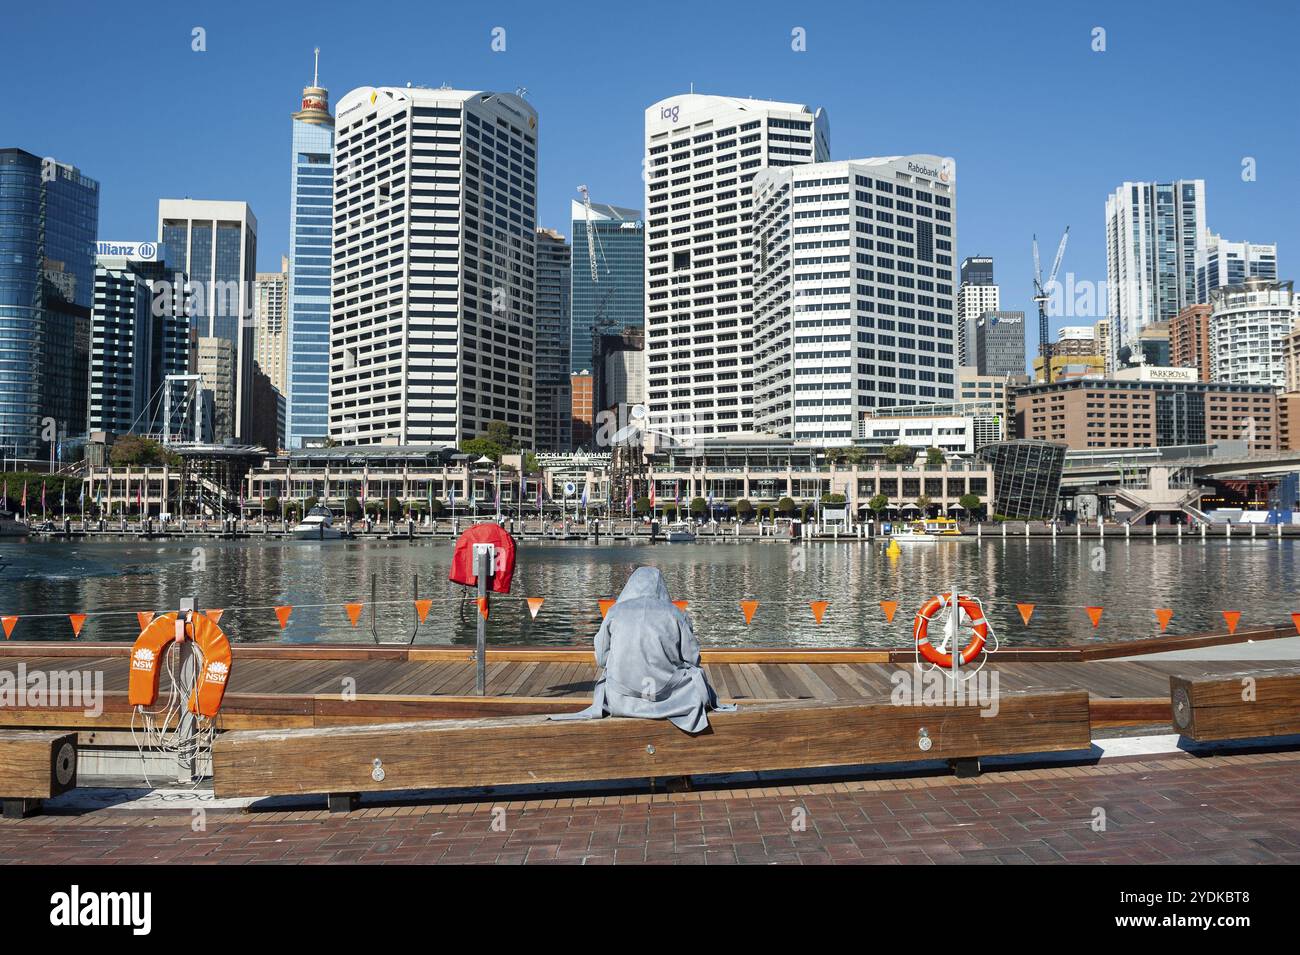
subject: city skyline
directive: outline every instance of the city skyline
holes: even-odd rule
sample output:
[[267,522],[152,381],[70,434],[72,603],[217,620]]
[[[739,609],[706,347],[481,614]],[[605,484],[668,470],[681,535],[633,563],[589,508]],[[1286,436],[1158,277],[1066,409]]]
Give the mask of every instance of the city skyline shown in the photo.
[[[548,132],[539,141],[539,225],[565,231],[578,183],[586,183],[603,202],[639,207],[642,118],[647,105],[690,89],[725,96],[749,96],[824,106],[835,127],[832,160],[922,152],[955,157],[961,179],[963,235],[956,255],[990,255],[997,261],[1004,308],[1028,308],[1031,285],[1030,236],[1073,227],[1063,272],[1094,283],[1105,279],[1104,198],[1123,182],[1205,178],[1208,227],[1227,238],[1280,245],[1280,277],[1288,277],[1298,228],[1293,212],[1297,133],[1287,124],[1268,121],[1285,110],[1285,43],[1295,15],[1283,9],[1254,10],[1250,23],[1224,22],[1216,33],[1215,59],[1224,70],[1249,67],[1256,93],[1246,98],[1207,88],[1209,109],[1230,109],[1243,136],[1214,136],[1190,144],[1178,117],[1151,112],[1139,94],[1154,64],[1195,49],[1200,18],[1195,5],[1133,11],[1107,5],[1081,13],[1046,11],[1030,30],[1010,7],[989,13],[941,4],[951,23],[941,34],[914,32],[900,13],[835,11],[819,16],[783,10],[739,24],[722,12],[692,10],[692,31],[641,31],[628,13],[604,11],[597,25],[548,23],[535,11],[439,14],[440,33],[394,37],[363,21],[305,29],[274,10],[258,32],[238,25],[239,5],[209,12],[164,11],[131,33],[144,39],[160,75],[187,79],[158,91],[162,112],[198,118],[179,126],[206,144],[177,163],[175,150],[143,150],[106,116],[87,115],[77,107],[91,68],[77,65],[53,75],[36,68],[35,43],[15,50],[0,68],[14,93],[0,111],[18,146],[71,163],[104,184],[99,237],[148,239],[157,199],[166,196],[245,201],[259,213],[262,271],[273,270],[288,249],[289,201],[285,105],[311,78],[313,46],[322,47],[320,83],[336,96],[362,85],[419,85],[508,90],[524,85]],[[979,95],[998,110],[933,110],[930,95],[911,108],[903,95],[862,97],[835,78],[868,47],[878,70],[897,76],[924,45],[931,88],[964,89],[957,50],[974,36],[989,53],[1013,55],[1019,69],[981,76]],[[91,15],[58,21],[73,43],[85,31],[104,45],[96,70],[127,69],[128,60],[111,39],[129,27],[108,17]],[[635,44],[589,44],[582,65],[555,55],[573,31],[638,38]],[[19,9],[17,29],[39,38],[56,21]],[[583,78],[607,63],[615,81],[594,88]],[[1054,318],[1052,329],[1101,316],[1069,314]],[[1105,51],[1093,51],[1097,26],[1105,30]],[[203,30],[204,52],[193,51],[195,27]],[[794,30],[804,30],[805,51],[797,52]],[[1243,180],[1246,162],[1253,163],[1255,180]],[[504,51],[493,52],[498,26]]]

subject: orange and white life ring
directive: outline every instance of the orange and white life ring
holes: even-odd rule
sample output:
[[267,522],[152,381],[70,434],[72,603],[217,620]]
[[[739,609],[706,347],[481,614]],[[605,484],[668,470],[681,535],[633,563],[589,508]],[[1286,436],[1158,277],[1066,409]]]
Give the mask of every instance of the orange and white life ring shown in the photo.
[[[232,656],[229,641],[218,625],[204,613],[192,613],[184,628],[185,637],[194,640],[203,657],[203,665],[187,703],[189,712],[213,719],[218,713],[231,670]],[[141,633],[132,648],[128,689],[128,702],[133,706],[152,706],[157,700],[162,660],[169,646],[177,637],[177,613],[171,612],[155,617]]]
[[[914,623],[914,638],[917,650],[928,662],[950,669],[953,664],[952,654],[943,652],[932,645],[928,639],[928,624],[935,613],[949,605],[951,594],[940,594],[931,598],[918,610]],[[973,638],[961,651],[960,659],[962,664],[968,664],[983,651],[989,636],[989,625],[978,600],[958,594],[957,604],[960,611],[964,611],[969,618],[969,624],[973,631]]]

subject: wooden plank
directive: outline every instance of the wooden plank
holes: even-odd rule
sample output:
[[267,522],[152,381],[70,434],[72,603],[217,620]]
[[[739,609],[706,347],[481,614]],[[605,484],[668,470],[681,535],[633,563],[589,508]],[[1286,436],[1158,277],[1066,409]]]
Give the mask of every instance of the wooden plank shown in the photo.
[[1241,670],[1231,673],[1205,673],[1181,676],[1172,674],[1169,679],[1170,697],[1174,729],[1197,742],[1300,734],[1300,667],[1267,669]]
[[6,800],[47,799],[76,786],[77,734],[46,730],[0,730],[0,797]]
[[[1090,747],[1089,703],[1083,691],[1001,695],[997,716],[986,719],[975,705],[933,707],[851,703],[809,704],[796,702],[742,706],[737,712],[713,712],[707,732],[691,737],[664,720],[610,719],[558,723],[537,717],[401,723],[378,726],[227,733],[213,747],[214,786],[217,797],[351,792],[585,781],[854,765],[896,761],[968,758],[1000,754],[1079,750]],[[923,727],[932,746],[920,749]],[[383,775],[372,772],[378,759]]]

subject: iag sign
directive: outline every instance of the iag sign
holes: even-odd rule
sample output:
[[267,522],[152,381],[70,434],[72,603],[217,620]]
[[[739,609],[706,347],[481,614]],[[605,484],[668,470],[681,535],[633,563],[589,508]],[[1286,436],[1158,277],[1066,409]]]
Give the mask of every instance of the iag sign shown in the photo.
[[96,255],[118,257],[139,261],[157,261],[160,257],[160,247],[158,243],[149,241],[129,242],[120,242],[101,240],[96,243]]
[[669,120],[673,123],[677,122],[679,118],[680,105],[675,104],[671,106],[662,106],[660,112],[660,118]]

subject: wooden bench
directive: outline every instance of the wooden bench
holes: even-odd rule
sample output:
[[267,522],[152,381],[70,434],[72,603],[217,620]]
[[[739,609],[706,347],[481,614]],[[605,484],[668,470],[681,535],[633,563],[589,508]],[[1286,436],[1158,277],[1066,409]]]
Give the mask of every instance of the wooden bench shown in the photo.
[[1170,689],[1173,726],[1180,734],[1194,741],[1202,742],[1300,734],[1300,668],[1250,669],[1228,674],[1186,676],[1170,675]]
[[8,818],[21,818],[39,811],[42,800],[76,787],[77,759],[77,734],[64,731],[32,730],[0,730],[0,799],[3,803],[3,817]]
[[361,792],[677,777],[705,774],[787,770],[923,760],[950,760],[961,775],[977,771],[980,756],[1082,750],[1091,746],[1088,697],[1085,690],[1000,694],[997,716],[983,717],[979,705],[893,705],[889,703],[810,703],[799,701],[741,706],[737,712],[710,713],[710,729],[691,737],[665,721],[613,718],[589,721],[558,722],[535,716],[281,730],[236,731],[219,736],[213,747],[214,790],[218,798],[326,794],[331,810],[352,808]]

